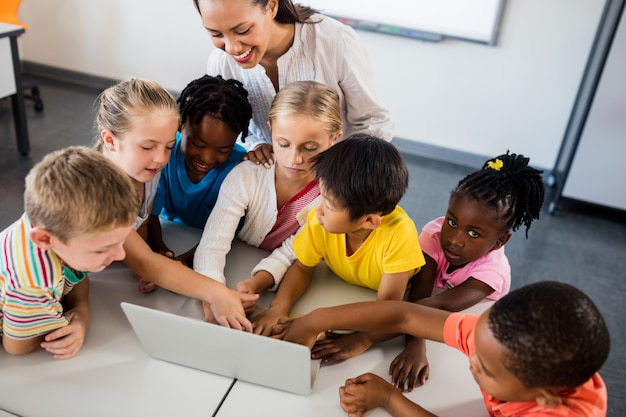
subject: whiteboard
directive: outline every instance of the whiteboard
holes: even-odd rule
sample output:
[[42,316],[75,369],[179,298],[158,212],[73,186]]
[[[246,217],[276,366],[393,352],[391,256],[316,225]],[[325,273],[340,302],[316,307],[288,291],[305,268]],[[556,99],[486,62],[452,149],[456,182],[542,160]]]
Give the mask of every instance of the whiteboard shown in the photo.
[[495,46],[505,0],[342,0],[310,0],[305,3],[324,14],[334,17],[343,22],[358,29],[366,30],[433,41],[438,41],[446,37],[468,40]]

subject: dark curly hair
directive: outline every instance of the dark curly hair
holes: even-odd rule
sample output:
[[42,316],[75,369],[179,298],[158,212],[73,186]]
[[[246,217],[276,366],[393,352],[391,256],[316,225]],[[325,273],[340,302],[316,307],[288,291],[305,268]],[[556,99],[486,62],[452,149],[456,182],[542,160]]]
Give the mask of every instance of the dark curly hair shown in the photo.
[[495,303],[488,314],[487,324],[496,339],[505,347],[504,366],[509,370],[527,387],[564,387],[573,388],[582,384],[598,371],[608,357],[610,346],[610,337],[607,327],[601,314],[591,299],[578,289],[568,284],[551,281],[545,281],[525,286],[510,293]]

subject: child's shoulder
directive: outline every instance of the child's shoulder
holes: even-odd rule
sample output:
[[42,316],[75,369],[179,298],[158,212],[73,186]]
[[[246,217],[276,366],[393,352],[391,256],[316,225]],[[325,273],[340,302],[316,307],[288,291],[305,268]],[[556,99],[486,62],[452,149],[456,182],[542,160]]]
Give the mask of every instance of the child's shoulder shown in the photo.
[[234,156],[239,158],[239,160],[241,160],[247,155],[247,151],[241,144],[235,143],[231,152],[230,156]]
[[0,233],[0,244],[6,250],[7,256],[3,256],[0,265],[0,271],[9,272],[12,279],[12,285],[16,287],[45,287],[50,279],[57,274],[61,275],[62,264],[59,258],[53,251],[40,248],[30,238],[31,225],[25,213],[21,218]]
[[259,185],[263,185],[264,186],[274,179],[274,165],[272,165],[270,169],[266,168],[262,165],[258,165],[251,161],[247,160],[239,163],[230,170],[225,180],[225,184],[231,184],[231,186],[243,187],[247,189],[253,189]]
[[381,225],[385,227],[406,227],[415,228],[415,224],[412,218],[398,205],[397,205],[393,211],[387,215],[383,216],[383,221]]
[[7,247],[8,242],[17,238],[21,239],[23,237],[27,238],[30,227],[30,223],[25,212],[23,215],[17,220],[0,232],[0,241],[3,247]]
[[396,208],[390,213],[382,217],[382,220],[379,226],[375,229],[378,239],[395,239],[393,240],[401,239],[408,243],[409,242],[413,242],[410,244],[418,244],[418,233],[416,225],[412,219],[400,206],[396,206]]
[[446,217],[442,216],[431,220],[424,225],[422,229],[422,234],[439,234],[441,231],[445,218]]

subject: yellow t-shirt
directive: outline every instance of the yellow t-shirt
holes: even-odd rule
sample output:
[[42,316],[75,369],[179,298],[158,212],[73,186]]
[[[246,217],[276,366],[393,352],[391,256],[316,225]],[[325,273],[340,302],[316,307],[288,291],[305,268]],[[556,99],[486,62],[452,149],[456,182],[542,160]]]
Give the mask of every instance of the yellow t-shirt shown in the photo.
[[382,217],[381,225],[372,231],[365,241],[351,256],[346,256],[346,234],[329,234],[318,222],[315,208],[309,213],[306,224],[296,237],[293,243],[294,252],[297,258],[302,264],[312,267],[317,265],[323,260],[335,274],[347,282],[356,285],[378,290],[383,274],[389,274],[409,271],[411,277],[426,263],[418,239],[418,233],[414,223],[402,208],[397,205],[393,212]]

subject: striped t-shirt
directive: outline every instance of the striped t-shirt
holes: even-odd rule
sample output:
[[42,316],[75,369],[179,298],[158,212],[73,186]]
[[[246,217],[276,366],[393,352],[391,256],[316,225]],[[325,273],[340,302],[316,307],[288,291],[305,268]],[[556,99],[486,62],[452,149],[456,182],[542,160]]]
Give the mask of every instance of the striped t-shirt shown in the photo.
[[320,195],[320,192],[317,180],[314,180],[294,196],[279,209],[277,216],[276,222],[259,247],[266,250],[273,250],[280,246],[288,238],[297,232],[300,226],[297,215]]
[[0,261],[0,333],[15,339],[25,339],[35,337],[65,326],[69,323],[63,315],[62,297],[71,291],[74,286],[85,278],[85,273],[76,271],[64,265],[61,259],[52,251],[40,249],[30,238],[31,225],[25,213],[19,220],[0,233],[0,242],[2,254]]

